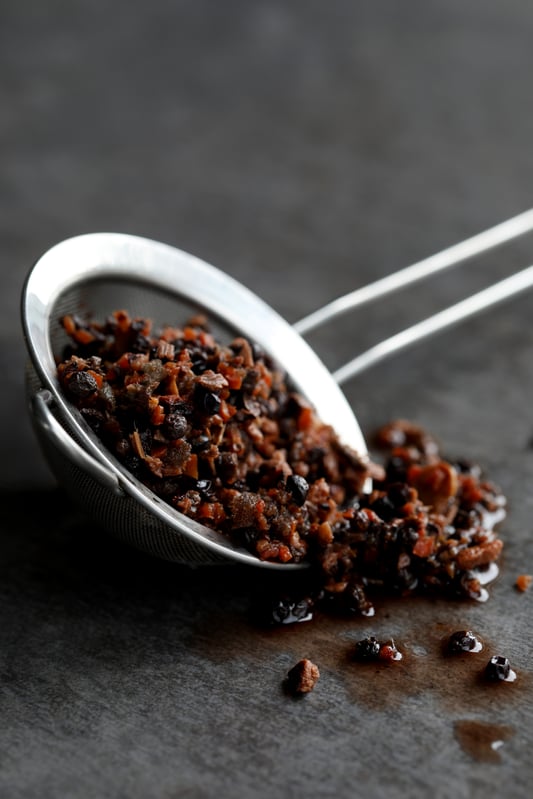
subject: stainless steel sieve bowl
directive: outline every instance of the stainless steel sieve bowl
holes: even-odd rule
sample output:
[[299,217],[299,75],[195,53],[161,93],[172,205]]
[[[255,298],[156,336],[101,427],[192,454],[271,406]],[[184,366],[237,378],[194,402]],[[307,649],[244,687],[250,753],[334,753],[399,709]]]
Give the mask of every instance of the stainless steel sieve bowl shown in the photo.
[[114,233],[98,233],[71,238],[53,247],[38,260],[26,280],[22,300],[22,320],[30,360],[27,372],[27,389],[36,432],[52,470],[77,504],[103,528],[139,549],[169,560],[188,563],[240,562],[264,568],[290,570],[301,566],[266,562],[232,544],[225,537],[182,515],[145,487],[106,450],[77,411],[61,393],[56,376],[56,364],[67,341],[59,320],[66,314],[80,313],[103,319],[114,310],[124,308],[135,316],[148,317],[158,324],[178,324],[192,312],[205,311],[216,325],[215,333],[242,334],[258,344],[289,374],[293,384],[314,406],[320,418],[334,427],[341,440],[366,458],[366,444],[353,413],[338,385],[408,346],[521,293],[533,286],[533,265],[526,268],[371,347],[331,374],[300,335],[354,308],[376,300],[512,240],[533,230],[533,208],[462,242],[329,303],[292,327],[253,293],[221,271],[191,255],[155,241]]
[[124,308],[135,316],[151,318],[157,324],[178,324],[198,309],[207,312],[217,332],[244,335],[256,342],[289,374],[296,389],[312,403],[321,419],[334,426],[341,439],[364,456],[367,448],[358,424],[340,388],[314,352],[284,319],[246,288],[216,268],[187,253],[155,241],[114,233],[97,233],[71,238],[53,247],[38,260],[26,280],[22,300],[22,322],[29,355],[27,390],[34,426],[43,451],[55,475],[77,505],[102,528],[139,549],[171,561],[202,564],[232,561],[286,571],[299,565],[269,563],[234,545],[224,536],[184,516],[154,494],[124,468],[101,443],[77,411],[62,394],[56,376],[56,365],[68,340],[59,321],[66,314],[84,313],[103,320],[114,310]]

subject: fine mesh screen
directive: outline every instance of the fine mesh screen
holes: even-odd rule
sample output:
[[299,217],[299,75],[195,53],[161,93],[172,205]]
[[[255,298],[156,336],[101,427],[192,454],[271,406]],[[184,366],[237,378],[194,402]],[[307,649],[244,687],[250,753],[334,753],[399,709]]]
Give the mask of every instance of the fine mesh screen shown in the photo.
[[[203,312],[202,308],[181,298],[148,285],[132,281],[105,279],[98,279],[75,286],[62,294],[53,306],[50,322],[50,338],[55,359],[60,358],[64,348],[69,341],[60,323],[62,317],[68,314],[76,314],[103,322],[114,310],[126,310],[133,317],[149,318],[154,322],[154,329],[167,325],[179,326],[185,324],[192,315]],[[210,329],[221,341],[229,341],[238,331],[223,324],[217,319],[209,316]]]
[[[72,501],[77,505],[102,528],[116,537],[141,550],[166,560],[189,563],[217,563],[227,561],[224,557],[194,543],[144,508],[137,500],[126,494],[118,496],[100,484],[72,461],[59,452],[48,437],[37,426],[37,432],[42,450],[58,482],[64,487]],[[29,375],[28,386],[36,385],[35,378]]]

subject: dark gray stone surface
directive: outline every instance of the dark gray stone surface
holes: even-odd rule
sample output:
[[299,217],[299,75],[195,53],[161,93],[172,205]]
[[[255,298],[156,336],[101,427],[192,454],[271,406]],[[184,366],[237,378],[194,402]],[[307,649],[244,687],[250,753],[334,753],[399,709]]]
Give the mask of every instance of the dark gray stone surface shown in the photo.
[[[65,501],[42,460],[25,413],[22,375],[24,356],[17,301],[30,264],[53,243],[82,231],[113,230],[154,237],[195,253],[230,272],[293,321],[326,301],[531,206],[533,119],[531,81],[533,8],[522,2],[413,0],[409,3],[298,2],[229,0],[80,2],[4,0],[0,6],[0,252],[1,407],[0,664],[0,795],[6,799],[282,796],[397,797],[526,797],[532,781],[531,594],[520,595],[512,588],[517,573],[533,570],[531,297],[525,297],[373,369],[345,389],[365,430],[398,415],[417,420],[435,432],[450,453],[477,459],[510,497],[502,573],[486,606],[413,601],[382,604],[375,619],[348,623],[318,622],[274,635],[257,630],[248,620],[249,594],[258,577],[237,569],[191,570],[137,554],[90,527]],[[498,254],[357,315],[312,340],[333,366],[371,342],[531,261],[531,237]],[[452,668],[437,657],[439,637],[455,625],[475,628],[487,642],[486,654],[507,654],[520,674],[520,681],[487,694],[474,680],[485,660]],[[345,660],[349,643],[367,633],[396,636],[410,655],[393,674],[363,674]],[[460,745],[453,726],[464,718],[510,728],[497,763],[478,763]],[[315,692],[302,701],[292,701],[281,689],[288,667],[304,655],[316,660],[323,674]]]

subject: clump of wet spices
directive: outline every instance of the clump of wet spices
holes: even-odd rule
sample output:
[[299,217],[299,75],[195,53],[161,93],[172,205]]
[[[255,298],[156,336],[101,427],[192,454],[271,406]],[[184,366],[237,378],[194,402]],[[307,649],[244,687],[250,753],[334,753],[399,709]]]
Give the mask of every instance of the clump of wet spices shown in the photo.
[[393,639],[383,642],[378,641],[375,636],[370,636],[358,641],[355,645],[353,652],[353,659],[359,662],[366,662],[379,661],[388,662],[401,660],[403,656],[394,643]]
[[[126,311],[116,311],[103,323],[68,315],[62,321],[72,343],[56,370],[61,387],[93,431],[131,474],[183,515],[217,531],[263,560],[284,563],[310,562],[317,603],[344,615],[373,615],[372,591],[400,594],[429,593],[472,599],[486,598],[479,571],[496,562],[504,545],[493,528],[504,515],[504,498],[472,463],[444,460],[433,437],[420,427],[400,419],[380,429],[375,443],[383,452],[382,466],[344,446],[331,427],[321,422],[307,400],[293,390],[285,374],[252,342],[239,336],[225,346],[215,339],[202,317],[155,331],[150,320],[131,317]],[[293,607],[279,605],[277,624],[304,619],[312,609],[295,601]],[[374,489],[366,494],[365,485],[370,476]]]

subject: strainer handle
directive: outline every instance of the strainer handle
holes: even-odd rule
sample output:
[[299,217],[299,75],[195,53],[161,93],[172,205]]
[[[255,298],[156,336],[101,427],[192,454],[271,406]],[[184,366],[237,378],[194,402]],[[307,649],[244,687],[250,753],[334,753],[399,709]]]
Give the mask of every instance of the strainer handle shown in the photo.
[[46,438],[54,444],[62,456],[95,479],[100,485],[118,496],[125,495],[116,476],[99,463],[90,455],[68,434],[55,417],[50,407],[54,397],[48,389],[42,389],[33,396],[31,401],[34,421]]
[[[337,299],[297,322],[294,326],[298,333],[305,334],[349,311],[406,287],[418,281],[459,264],[527,233],[533,229],[533,208],[436,254]],[[522,292],[533,284],[532,266],[418,323],[372,347],[337,370],[333,375],[337,382],[341,384],[391,354]]]
[[334,378],[339,385],[389,356],[437,332],[441,331],[521,293],[533,285],[533,265],[469,297],[375,345],[332,373]]

